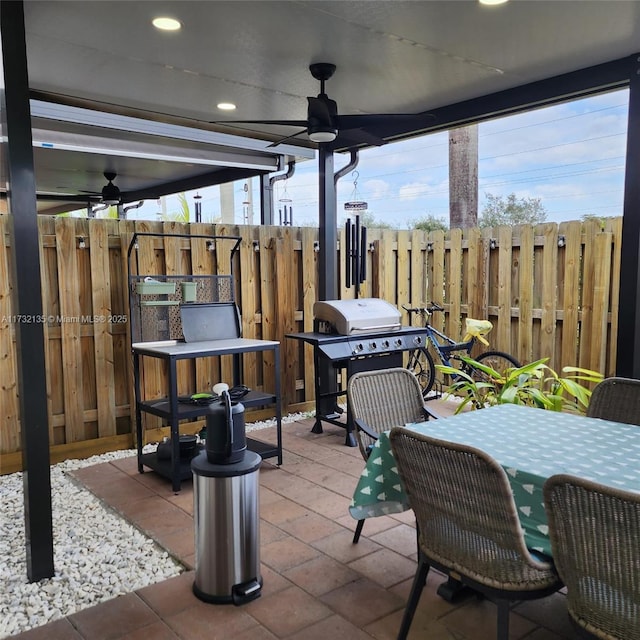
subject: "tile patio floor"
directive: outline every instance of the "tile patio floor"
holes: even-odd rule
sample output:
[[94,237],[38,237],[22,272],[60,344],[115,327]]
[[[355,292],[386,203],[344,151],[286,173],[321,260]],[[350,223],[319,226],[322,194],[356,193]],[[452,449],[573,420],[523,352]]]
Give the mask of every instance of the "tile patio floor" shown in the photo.
[[[98,497],[158,542],[186,566],[184,574],[105,602],[12,638],[23,640],[275,640],[391,640],[395,639],[415,569],[415,532],[411,511],[367,520],[359,544],[351,544],[355,522],[346,511],[363,465],[358,449],[344,446],[345,430],[333,425],[325,425],[323,434],[311,434],[312,419],[283,425],[284,461],[280,469],[267,459],[260,470],[261,561],[264,583],[261,598],[242,606],[206,604],[192,594],[194,555],[193,507],[192,481],[186,481],[176,496],[168,482],[149,470],[139,475],[135,458],[127,458],[77,470],[73,474]],[[434,593],[443,576],[431,572],[412,626],[410,639],[451,640],[494,640],[496,611],[492,603],[472,597],[452,605]],[[516,605],[511,615],[511,640],[561,640],[573,637],[567,616],[564,594],[558,593],[548,599]],[[274,427],[250,434],[267,442],[275,439]],[[431,405],[443,414],[451,411],[445,404]]]

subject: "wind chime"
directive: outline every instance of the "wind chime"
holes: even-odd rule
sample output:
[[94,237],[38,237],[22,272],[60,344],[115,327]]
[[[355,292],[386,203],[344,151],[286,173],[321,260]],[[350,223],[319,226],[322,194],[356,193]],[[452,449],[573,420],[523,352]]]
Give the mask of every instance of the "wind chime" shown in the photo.
[[[360,214],[356,213],[354,223],[349,216],[346,221],[345,226],[345,285],[348,289],[355,284],[355,297],[359,298],[360,286],[366,279],[366,227],[360,223]],[[354,179],[354,186],[351,199],[344,204],[345,211],[367,211],[368,203],[358,198],[357,187],[358,172],[354,171],[352,175]]]
[[288,196],[287,189],[286,181],[285,180],[282,196],[279,200],[280,205],[279,210],[279,225],[290,226],[292,225],[292,216],[293,212],[292,205],[292,199]]
[[242,203],[243,211],[243,217],[244,223],[249,225],[253,224],[253,200],[249,182],[245,182],[243,186],[243,199]]
[[194,197],[195,204],[195,222],[198,223],[202,222],[202,197],[198,191]]

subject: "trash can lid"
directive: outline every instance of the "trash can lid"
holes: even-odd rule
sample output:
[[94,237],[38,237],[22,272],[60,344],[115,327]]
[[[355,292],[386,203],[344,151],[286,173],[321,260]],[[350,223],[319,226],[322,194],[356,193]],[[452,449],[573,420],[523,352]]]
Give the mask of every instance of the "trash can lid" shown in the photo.
[[243,459],[238,462],[230,464],[213,464],[208,461],[206,451],[203,451],[193,458],[191,462],[191,469],[193,474],[208,477],[231,477],[245,475],[253,472],[260,467],[262,460],[260,455],[252,451],[246,450]]

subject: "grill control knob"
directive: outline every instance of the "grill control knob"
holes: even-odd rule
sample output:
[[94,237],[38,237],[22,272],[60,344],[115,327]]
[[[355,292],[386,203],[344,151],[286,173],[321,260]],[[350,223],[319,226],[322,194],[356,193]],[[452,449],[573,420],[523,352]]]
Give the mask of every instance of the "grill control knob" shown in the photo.
[[388,349],[390,345],[389,341],[387,340],[383,340],[382,345],[381,345],[383,349]]
[[420,346],[418,345],[422,344],[422,340],[421,336],[415,336],[413,339],[414,344]]
[[364,347],[362,343],[357,343],[354,347],[353,353],[359,353],[363,351],[364,349]]
[[400,338],[396,338],[394,341],[394,345],[399,348],[400,347],[402,346],[402,341]]
[[377,349],[377,343],[374,341],[369,344],[369,349],[372,350],[372,351]]

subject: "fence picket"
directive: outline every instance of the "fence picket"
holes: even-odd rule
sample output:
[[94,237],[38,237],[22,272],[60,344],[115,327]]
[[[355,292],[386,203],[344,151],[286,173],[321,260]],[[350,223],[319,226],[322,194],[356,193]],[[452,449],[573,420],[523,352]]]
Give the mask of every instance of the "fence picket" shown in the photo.
[[[296,373],[295,359],[297,354],[296,346],[292,340],[285,338],[286,334],[295,332],[296,291],[297,283],[293,278],[282,277],[275,288],[276,328],[276,339],[280,342],[281,359],[282,401],[285,406],[293,403],[295,399]],[[295,273],[292,231],[290,227],[284,227],[281,236],[275,239],[275,272],[279,274]],[[273,388],[269,379],[269,389]]]
[[17,389],[17,372],[15,334],[17,323],[13,316],[11,293],[11,258],[8,242],[5,238],[8,230],[3,224],[0,228],[2,235],[2,241],[0,245],[0,362],[4,363],[2,374],[3,383],[0,387],[0,405],[3,424],[0,430],[0,451],[16,451],[20,448],[19,411]]
[[520,362],[528,362],[533,360],[533,330],[532,323],[534,276],[534,231],[532,227],[523,225],[519,228],[520,242],[518,258],[519,292],[517,297],[518,317],[518,334],[519,338],[517,349],[514,350],[514,354]]
[[547,364],[552,368],[556,368],[555,348],[557,281],[557,228],[555,224],[548,224],[541,227],[544,239],[543,252],[542,277],[540,349],[542,354],[552,354]]
[[461,317],[462,270],[462,229],[452,229],[450,233],[449,267],[448,288],[448,292],[447,297],[449,301],[449,307],[448,311],[451,319],[450,328],[452,337],[460,340],[463,336]]
[[587,221],[584,228],[583,239],[582,281],[581,292],[581,310],[579,359],[581,367],[589,368],[591,360],[592,325],[593,305],[594,288],[596,264],[594,258],[594,242],[597,226],[593,221]]
[[111,299],[111,275],[110,271],[108,225],[89,225],[89,251],[91,266],[92,311],[94,320],[92,324],[94,347],[97,415],[98,437],[116,436],[114,354],[113,350],[112,325],[114,321]]
[[55,222],[56,243],[59,279],[60,319],[59,325],[61,335],[62,357],[62,368],[64,375],[62,379],[64,402],[65,436],[67,442],[85,440],[83,412],[84,386],[82,365],[83,359],[80,324],[77,320],[81,316],[80,299],[80,281],[78,270],[76,226],[73,220],[68,218],[58,218]]
[[594,239],[594,258],[599,267],[595,270],[594,279],[591,356],[589,365],[590,369],[600,371],[606,370],[608,324],[607,320],[609,311],[612,241],[612,234],[607,232],[597,233]]
[[578,365],[579,325],[580,292],[582,235],[581,225],[578,221],[560,224],[559,232],[565,239],[564,255],[562,260],[563,268],[562,279],[559,284],[563,287],[559,293],[559,298],[563,311],[563,316],[560,324],[562,340],[561,353],[560,359],[563,364]]
[[498,342],[502,345],[507,345],[506,351],[510,352],[514,351],[511,344],[512,302],[512,229],[508,227],[504,226],[499,228],[498,233],[498,285],[497,308],[497,330],[496,335]]
[[[301,229],[301,250],[302,254],[300,262],[302,286],[302,324],[297,328],[297,332],[309,332],[313,330],[313,305],[317,298],[317,281],[316,276],[317,272],[318,254],[316,250],[316,233],[314,229],[306,227]],[[315,379],[314,366],[305,366],[305,363],[313,363],[313,347],[305,343],[301,343],[302,351],[297,352],[302,354],[302,361],[298,363],[298,372],[302,371],[302,375],[298,374],[302,380],[302,391],[314,389]],[[298,390],[298,384],[295,389]]]
[[[427,259],[426,244],[424,240],[422,232],[413,231],[411,235],[411,242],[410,249],[411,253],[409,266],[410,270],[409,278],[410,296],[408,301],[411,306],[421,306],[428,302],[426,289],[427,267]],[[404,318],[405,323],[408,319]]]
[[611,289],[609,329],[608,342],[608,367],[606,370],[606,375],[615,375],[615,367],[617,348],[616,338],[618,330],[619,314],[619,309],[618,304],[620,291],[621,269],[621,256],[622,218],[616,218],[607,220],[606,228],[612,233],[613,239],[613,252],[611,266],[611,276],[612,280]]

